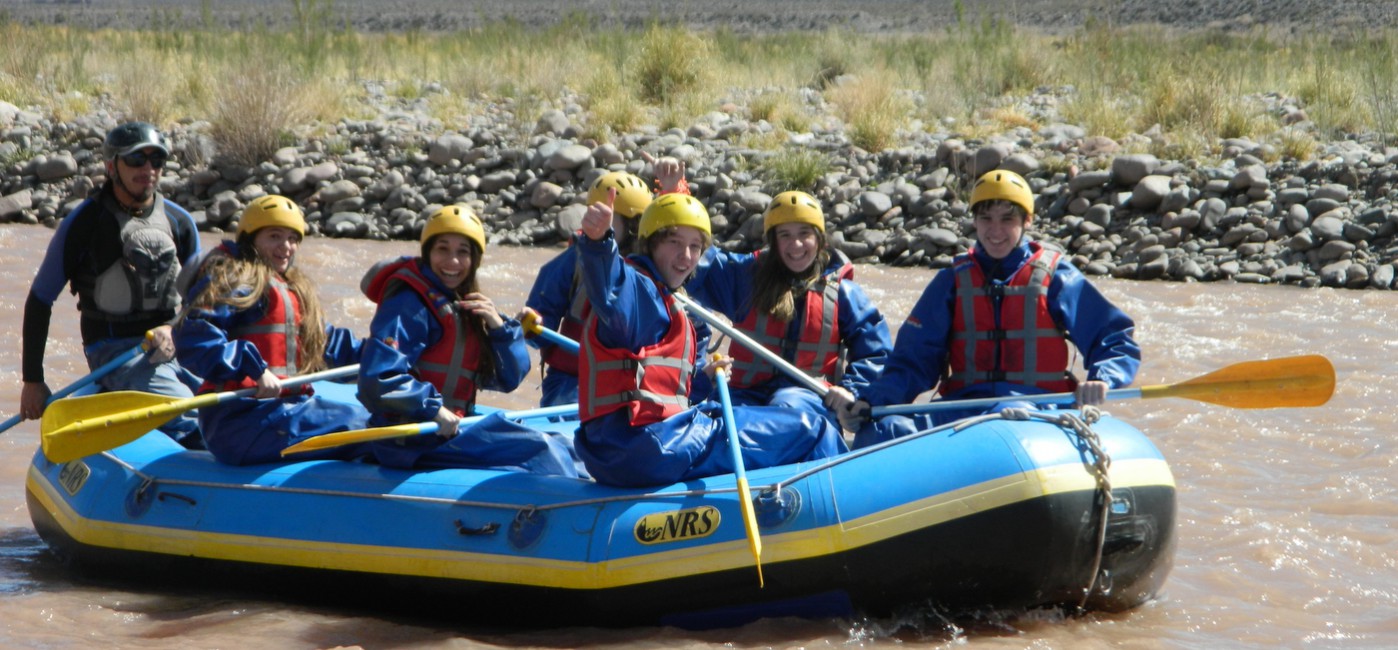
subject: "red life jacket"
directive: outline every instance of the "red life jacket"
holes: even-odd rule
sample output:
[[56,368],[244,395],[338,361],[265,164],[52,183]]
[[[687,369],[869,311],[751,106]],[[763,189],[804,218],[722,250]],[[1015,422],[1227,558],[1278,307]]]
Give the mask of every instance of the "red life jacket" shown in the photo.
[[425,349],[414,364],[411,373],[415,378],[432,384],[442,394],[445,406],[460,416],[473,415],[478,385],[478,373],[482,351],[482,341],[478,333],[469,327],[468,319],[459,316],[454,297],[444,292],[420,272],[416,258],[405,257],[379,268],[364,286],[364,293],[376,304],[404,287],[411,289],[422,299],[441,328],[442,334],[439,340]]
[[638,427],[661,421],[688,408],[690,404],[688,396],[697,353],[696,335],[691,323],[666,290],[658,283],[670,320],[669,328],[659,342],[634,352],[626,349],[605,347],[597,337],[599,321],[595,313],[588,314],[585,326],[586,338],[580,350],[579,408],[581,421],[586,422],[623,408],[628,409],[630,425]]
[[[303,365],[298,332],[302,316],[299,298],[281,278],[276,277],[269,279],[265,314],[256,322],[236,327],[227,333],[228,340],[242,340],[252,343],[272,373],[281,379],[295,375]],[[224,382],[217,390],[226,391],[256,386],[256,378],[245,378],[241,380]],[[200,391],[213,389],[214,385],[206,382]]]
[[[1037,387],[1048,392],[1071,392],[1078,383],[1069,371],[1068,339],[1053,320],[1048,308],[1047,294],[1060,253],[1044,250],[1038,243],[1030,242],[1031,257],[1003,286],[990,283],[971,254],[959,257],[951,269],[955,274],[955,294],[949,357],[950,373],[940,384],[939,393],[946,395],[973,384],[992,382],[1007,382]],[[998,321],[995,304],[997,295],[999,299]]]
[[[841,357],[838,304],[840,282],[853,277],[853,265],[847,259],[842,265],[824,274],[808,286],[796,341],[786,340],[789,322],[777,319],[766,313],[758,314],[756,308],[750,309],[746,317],[736,327],[770,351],[791,362],[796,367],[809,375],[829,381],[838,381]],[[773,378],[776,369],[743,345],[731,345],[729,351],[733,359],[732,386],[742,388],[763,384]]]

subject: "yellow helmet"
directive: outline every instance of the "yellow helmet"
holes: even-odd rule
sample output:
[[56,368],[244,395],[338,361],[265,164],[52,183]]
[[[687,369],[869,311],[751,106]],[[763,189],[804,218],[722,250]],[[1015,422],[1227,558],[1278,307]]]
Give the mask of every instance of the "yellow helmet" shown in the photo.
[[238,235],[251,234],[265,227],[274,226],[284,227],[296,231],[300,236],[305,237],[307,227],[303,210],[293,201],[285,197],[277,195],[267,195],[252,201],[244,210],[239,222]]
[[641,214],[653,200],[651,192],[643,181],[634,175],[626,172],[609,172],[599,177],[589,189],[586,200],[588,205],[607,201],[607,189],[616,189],[616,196],[613,211],[625,217],[634,218]]
[[973,186],[969,204],[972,208],[980,202],[990,200],[1005,200],[1022,207],[1028,217],[1034,216],[1034,196],[1025,179],[1017,173],[1006,170],[994,170],[979,177]]
[[474,242],[483,254],[486,248],[485,235],[483,226],[480,220],[468,206],[459,204],[445,206],[432,213],[428,218],[422,230],[420,237],[420,243],[424,245],[433,237],[440,234],[449,233],[459,234]]
[[763,230],[765,234],[777,226],[786,223],[801,223],[810,225],[820,232],[825,233],[825,221],[820,204],[809,194],[797,191],[786,191],[773,198],[764,212]]
[[640,218],[638,236],[642,238],[648,237],[660,229],[676,226],[691,226],[710,236],[712,235],[709,215],[702,203],[691,195],[673,193],[663,195],[648,206]]

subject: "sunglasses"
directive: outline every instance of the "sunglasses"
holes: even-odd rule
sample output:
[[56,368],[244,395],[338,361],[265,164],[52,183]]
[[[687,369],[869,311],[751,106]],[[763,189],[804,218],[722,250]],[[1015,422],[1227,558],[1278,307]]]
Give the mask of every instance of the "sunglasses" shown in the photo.
[[168,158],[167,154],[158,150],[149,154],[143,151],[137,151],[125,154],[120,157],[123,162],[130,167],[135,168],[139,168],[149,162],[154,169],[162,169]]

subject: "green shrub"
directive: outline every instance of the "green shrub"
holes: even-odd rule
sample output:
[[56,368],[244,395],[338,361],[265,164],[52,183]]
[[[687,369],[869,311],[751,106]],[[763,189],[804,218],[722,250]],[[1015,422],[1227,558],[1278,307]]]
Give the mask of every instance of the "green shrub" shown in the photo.
[[828,156],[820,151],[801,147],[793,147],[784,149],[763,160],[759,168],[768,188],[774,193],[791,190],[811,191],[819,180],[831,171],[832,164]]

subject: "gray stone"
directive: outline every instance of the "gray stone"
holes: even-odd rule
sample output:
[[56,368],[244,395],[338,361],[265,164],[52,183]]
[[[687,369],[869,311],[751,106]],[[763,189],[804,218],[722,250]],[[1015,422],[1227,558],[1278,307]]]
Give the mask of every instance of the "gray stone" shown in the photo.
[[972,175],[978,177],[986,172],[1000,168],[1001,164],[1012,153],[1012,146],[1006,143],[993,143],[978,149],[975,153],[972,169],[968,170]]
[[1165,176],[1150,175],[1141,179],[1135,186],[1132,192],[1130,202],[1131,207],[1144,211],[1151,211],[1159,207],[1170,190],[1170,178]]
[[1337,205],[1348,201],[1350,194],[1349,188],[1345,185],[1334,183],[1329,183],[1316,188],[1313,194],[1313,198],[1334,201]]
[[582,145],[576,144],[569,144],[558,149],[548,158],[547,167],[554,170],[575,170],[592,160],[592,150]]
[[1256,188],[1267,189],[1268,181],[1266,168],[1261,165],[1248,165],[1241,168],[1230,180],[1229,189],[1233,191],[1242,191],[1246,192]]
[[361,188],[351,180],[343,179],[332,183],[327,187],[321,190],[319,198],[323,205],[329,205],[348,198],[357,197],[361,194]]
[[1081,172],[1069,181],[1069,190],[1073,193],[1078,193],[1088,189],[1099,188],[1106,185],[1112,178],[1110,171],[1100,170]]
[[1343,239],[1345,221],[1328,213],[1315,219],[1310,226],[1310,230],[1318,237],[1322,240],[1328,240]]
[[558,212],[556,229],[559,236],[563,238],[568,238],[575,232],[580,229],[582,221],[587,209],[586,205],[578,204],[574,204],[565,207]]
[[534,189],[530,196],[530,205],[539,209],[547,209],[557,204],[563,192],[563,187],[549,182],[540,182]]
[[428,160],[434,165],[441,166],[446,165],[453,160],[463,160],[474,146],[473,141],[467,136],[457,133],[441,135],[431,143],[428,153]]
[[1000,163],[1000,168],[1012,171],[1023,176],[1027,177],[1038,171],[1042,167],[1038,158],[1032,155],[1023,152],[1011,154]]
[[1152,154],[1128,154],[1119,156],[1113,159],[1111,167],[1111,176],[1116,184],[1124,186],[1134,186],[1153,173],[1159,165],[1159,160]]
[[29,190],[24,190],[0,197],[0,219],[8,220],[18,216],[22,211],[29,210],[33,205],[33,193]]
[[335,213],[324,223],[323,232],[328,235],[336,237],[361,237],[368,231],[368,225],[363,214],[352,212]]
[[72,155],[65,151],[56,155],[40,160],[35,167],[35,172],[41,182],[57,181],[75,175],[78,171],[78,164]]
[[556,109],[550,109],[543,112],[537,121],[533,133],[536,134],[544,134],[563,135],[570,125],[569,118],[563,111]]
[[857,200],[860,213],[867,218],[877,218],[893,207],[892,199],[888,196],[879,192],[864,192],[858,195]]

